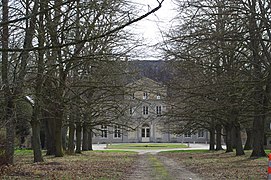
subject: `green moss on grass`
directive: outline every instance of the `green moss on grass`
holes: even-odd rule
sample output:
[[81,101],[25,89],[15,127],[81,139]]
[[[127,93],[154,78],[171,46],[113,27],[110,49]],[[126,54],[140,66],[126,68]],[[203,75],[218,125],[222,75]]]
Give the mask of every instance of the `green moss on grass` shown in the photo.
[[148,157],[149,161],[150,159],[151,164],[154,168],[154,174],[155,172],[154,176],[159,177],[159,179],[166,180],[164,179],[169,180],[173,179],[172,178],[169,174],[168,170],[165,167],[161,161],[154,156],[149,154]]
[[162,151],[158,153],[211,153],[214,151],[204,150],[171,150],[169,151]]
[[132,143],[128,144],[122,143],[124,144],[114,144],[108,145],[107,149],[134,149],[138,150],[149,149],[147,150],[156,149],[166,149],[183,148],[187,148],[189,147],[185,144],[175,143]]

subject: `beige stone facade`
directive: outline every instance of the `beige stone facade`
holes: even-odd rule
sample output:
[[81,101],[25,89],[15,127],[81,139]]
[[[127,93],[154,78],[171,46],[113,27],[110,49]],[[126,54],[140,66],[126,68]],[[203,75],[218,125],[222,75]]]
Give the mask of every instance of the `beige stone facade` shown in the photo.
[[127,83],[123,99],[123,105],[125,112],[122,117],[124,123],[126,121],[127,127],[121,129],[121,136],[118,135],[119,131],[116,131],[117,128],[113,126],[112,127],[108,126],[105,130],[104,126],[102,130],[107,131],[105,138],[104,133],[93,138],[93,143],[115,143],[138,142],[199,142],[204,143],[208,141],[208,135],[205,131],[198,134],[184,135],[177,135],[171,134],[167,132],[164,123],[163,123],[166,117],[167,108],[167,87],[162,84],[148,78],[144,77],[136,81],[128,84]]

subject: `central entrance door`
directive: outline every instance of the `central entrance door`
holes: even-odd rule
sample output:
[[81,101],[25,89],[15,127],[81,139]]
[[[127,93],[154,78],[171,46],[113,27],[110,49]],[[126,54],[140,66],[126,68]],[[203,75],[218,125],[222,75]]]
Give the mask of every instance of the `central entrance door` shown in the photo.
[[144,124],[142,127],[141,132],[142,138],[142,142],[150,142],[150,128],[148,124]]

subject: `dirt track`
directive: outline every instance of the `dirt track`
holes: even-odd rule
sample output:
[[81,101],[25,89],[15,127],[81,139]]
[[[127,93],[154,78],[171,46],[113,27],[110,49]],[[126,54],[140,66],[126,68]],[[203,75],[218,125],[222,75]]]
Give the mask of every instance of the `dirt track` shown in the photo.
[[171,159],[165,158],[167,157],[160,156],[157,154],[151,154],[147,153],[145,154],[141,154],[135,164],[133,172],[127,176],[126,180],[198,180],[202,179],[195,174],[187,170],[182,166]]
[[[205,178],[200,177],[197,175],[186,169],[183,165],[176,162],[172,159],[167,158],[163,156],[159,156],[159,152],[171,150],[183,150],[183,149],[187,150],[187,148],[182,148],[178,149],[168,149],[146,150],[136,150],[126,149],[124,150],[130,151],[134,151],[139,153],[139,157],[133,168],[133,172],[127,175],[126,179],[129,180],[202,180]],[[206,144],[189,144],[190,149],[207,149],[210,147]],[[93,147],[96,149],[104,149],[106,145],[100,145]]]

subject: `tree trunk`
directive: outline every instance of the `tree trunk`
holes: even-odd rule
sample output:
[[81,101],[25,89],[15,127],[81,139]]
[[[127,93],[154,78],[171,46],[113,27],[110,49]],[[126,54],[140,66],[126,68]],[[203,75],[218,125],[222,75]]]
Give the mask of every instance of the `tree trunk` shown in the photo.
[[215,150],[215,128],[211,128],[209,132],[210,132],[210,141],[209,150]]
[[40,124],[41,126],[40,135],[41,147],[42,149],[46,149],[46,131],[45,133],[46,129],[45,126],[46,120],[41,120]]
[[62,144],[62,128],[63,112],[63,108],[59,107],[61,108],[57,108],[55,120],[55,145],[56,149],[55,156],[58,157],[62,157],[64,156]]
[[[40,50],[38,53],[38,60],[37,67],[38,67],[36,80],[35,89],[35,102],[33,105],[33,111],[31,120],[32,132],[32,145],[34,156],[34,162],[43,162],[41,142],[40,134],[41,134],[40,128],[41,130],[40,119],[41,111],[40,102],[42,99],[41,95],[43,84],[44,63],[44,50]],[[39,19],[39,23],[38,36],[39,47],[41,48],[44,47],[44,30],[43,26],[44,23],[43,18],[43,14],[40,14]],[[43,9],[42,4],[40,7],[42,11]]]
[[225,124],[226,136],[226,152],[233,152],[232,141],[231,140],[232,136],[231,131],[232,133],[232,125],[231,124],[227,124],[226,126]]
[[64,151],[68,150],[67,149],[67,139],[66,141],[67,137],[67,133],[68,127],[66,126],[62,128],[62,146]]
[[81,138],[82,128],[81,123],[76,123],[76,151],[74,152],[79,153],[81,153],[81,147],[82,143]]
[[87,151],[88,149],[88,143],[89,139],[88,135],[89,133],[88,132],[88,128],[84,123],[83,128],[83,140],[82,147],[82,151]]
[[267,156],[264,150],[264,120],[262,115],[259,115],[255,117],[253,124],[253,150],[251,156],[252,157],[257,157],[255,158],[261,157],[265,157]]
[[93,133],[91,128],[88,133],[89,133],[88,136],[89,137],[88,140],[89,138],[88,143],[88,150],[92,150],[91,151],[93,150],[92,143],[92,139]]
[[6,163],[9,164],[14,164],[14,150],[15,132],[15,117],[13,117],[14,104],[12,100],[8,100],[8,104],[6,110],[6,117],[5,119],[7,120],[6,127],[6,138],[5,151],[5,155]]
[[222,126],[219,124],[217,124],[215,128],[216,130],[216,150],[215,148],[216,151],[223,150],[222,145],[221,139],[222,135],[221,137],[222,130]]
[[[64,70],[64,67],[62,61],[63,56],[62,55],[58,34],[58,27],[61,19],[62,13],[61,5],[63,0],[54,0],[55,5],[53,19],[51,15],[46,15],[48,29],[47,29],[52,45],[57,48],[52,49],[50,56],[51,56],[48,61],[50,60],[49,64],[52,65],[57,62],[59,65],[55,72],[49,71],[47,77],[50,78],[59,78],[57,83],[53,82],[48,79],[48,83],[46,84],[49,88],[49,93],[50,100],[54,100],[49,102],[55,109],[52,111],[55,116],[54,118],[55,124],[54,135],[55,139],[55,157],[62,157],[64,156],[62,144],[62,124],[64,112],[64,104],[63,99],[64,91],[66,87],[65,82],[66,84],[66,73],[69,71]],[[45,9],[50,7],[47,6],[49,2],[48,0],[45,4]],[[69,68],[66,66],[67,70]]]
[[74,140],[75,126],[73,122],[70,122],[69,127],[69,133],[68,148],[68,154],[74,154],[74,150],[75,146],[74,144]]
[[247,136],[246,143],[245,142],[244,150],[251,150],[252,148],[252,141],[253,139],[252,134],[252,130],[248,128],[246,128],[246,132]]
[[232,148],[235,149],[236,149],[237,143],[236,135],[236,131],[235,126],[232,126],[231,133],[231,138]]
[[[31,123],[32,127],[32,145],[34,156],[34,162],[42,162],[44,161],[42,155],[41,147],[40,134],[40,122],[34,119]],[[36,116],[32,117],[35,118],[35,117]]]
[[[39,101],[37,100],[34,105],[31,121],[32,131],[32,147],[34,155],[34,162],[42,162],[44,161],[42,155],[42,151],[40,135],[40,119],[39,117],[41,113],[40,108]],[[39,91],[40,87],[37,87],[42,85],[37,85],[36,91]]]
[[[13,115],[14,107],[14,103],[12,93],[9,86],[8,73],[9,75],[9,62],[8,51],[1,51],[2,55],[1,59],[2,65],[1,71],[2,79],[2,86],[4,91],[5,99],[4,98],[5,106],[5,113],[4,117],[6,122],[6,136],[5,153],[6,163],[9,164],[13,164],[14,162],[14,150],[15,128],[15,124]],[[8,49],[9,47],[8,43],[9,39],[9,34],[8,23],[6,23],[2,26],[1,41],[3,50],[4,49]],[[8,0],[2,0],[2,22],[8,22],[9,19]]]
[[47,151],[46,155],[55,155],[56,151],[55,140],[55,132],[54,134],[55,128],[55,123],[52,118],[47,118],[45,121],[45,130],[46,138],[45,136],[46,142],[46,147]]
[[241,136],[241,128],[239,123],[236,123],[235,127],[235,131],[236,145],[236,156],[244,155],[245,154],[244,152]]
[[[16,78],[15,83],[15,87],[16,87],[14,91],[15,95],[20,98],[24,96],[24,85],[25,79],[27,72],[27,65],[30,57],[32,56],[29,56],[29,51],[22,51],[19,57],[20,61],[20,69]],[[34,153],[34,161],[42,161],[41,153],[40,142],[40,126],[38,117],[39,113],[35,112],[32,113],[36,113],[38,114],[34,114],[34,118],[31,119],[31,121],[35,120],[37,122],[33,122],[33,126],[38,129],[33,129],[32,146],[33,148],[33,144],[35,149]],[[27,18],[25,23],[26,25],[24,41],[23,48],[27,49],[32,47],[32,42],[34,35],[36,31],[36,26],[37,16],[31,16],[30,20]],[[36,0],[34,2],[33,8],[31,13],[36,14],[37,14],[39,7],[39,2],[40,1]],[[26,3],[26,16],[29,16],[30,3]],[[39,89],[41,85],[39,85],[35,87],[36,91],[38,87]]]
[[264,110],[267,106],[265,108],[265,103],[268,104],[263,88],[263,83],[262,85],[263,78],[263,74],[261,58],[260,41],[262,38],[261,31],[259,31],[258,22],[257,24],[258,19],[257,8],[257,0],[251,0],[249,4],[250,11],[248,24],[250,38],[249,47],[252,52],[252,68],[254,87],[254,109],[253,132],[253,150],[251,156],[256,158],[261,157],[265,157],[266,155],[264,148],[264,128],[265,114]]

